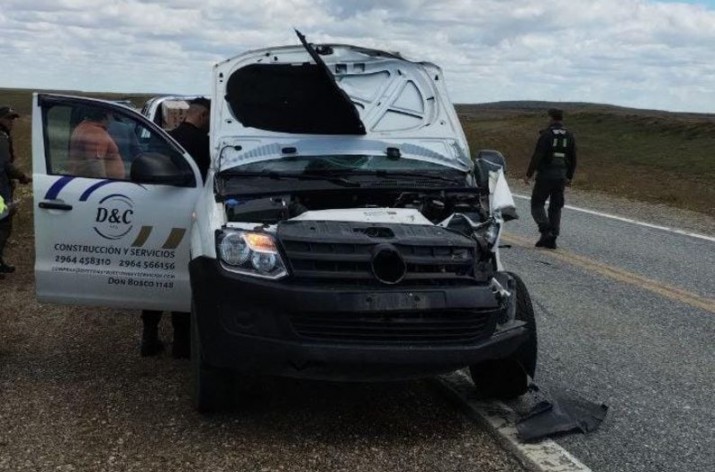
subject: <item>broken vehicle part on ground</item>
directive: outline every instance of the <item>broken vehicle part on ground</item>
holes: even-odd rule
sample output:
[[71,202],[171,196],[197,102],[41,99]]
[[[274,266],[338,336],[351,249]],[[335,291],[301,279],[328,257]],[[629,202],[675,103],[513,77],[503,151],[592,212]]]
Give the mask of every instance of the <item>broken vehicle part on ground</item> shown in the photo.
[[552,393],[543,393],[533,382],[529,387],[529,394],[518,401],[524,404],[518,406],[517,410],[523,410],[528,407],[520,416],[516,423],[516,427],[520,440],[527,442],[532,442],[541,440],[547,437],[559,436],[571,432],[579,431],[584,434],[597,430],[606,417],[609,407],[602,403],[597,403],[583,398],[571,391]]
[[[203,188],[195,164],[153,121],[133,115],[138,131],[150,134],[142,153],[132,158],[130,179],[124,181],[72,175],[62,164],[70,130],[63,124],[64,110],[79,104],[114,109],[110,103],[45,95],[35,97],[36,167],[36,196],[42,199],[37,216],[38,246],[38,296],[45,301],[68,301],[147,309],[191,310],[195,406],[202,411],[216,410],[252,374],[340,380],[385,380],[424,377],[469,366],[481,394],[504,398],[522,394],[536,367],[536,327],[527,288],[518,276],[505,271],[499,258],[499,239],[506,219],[515,217],[513,200],[501,167],[482,159],[473,162],[459,121],[447,94],[441,69],[433,64],[408,61],[396,54],[344,45],[301,45],[251,51],[215,65],[210,132],[212,163]],[[90,270],[71,260],[87,248],[112,249]],[[62,242],[50,234],[65,225]]]

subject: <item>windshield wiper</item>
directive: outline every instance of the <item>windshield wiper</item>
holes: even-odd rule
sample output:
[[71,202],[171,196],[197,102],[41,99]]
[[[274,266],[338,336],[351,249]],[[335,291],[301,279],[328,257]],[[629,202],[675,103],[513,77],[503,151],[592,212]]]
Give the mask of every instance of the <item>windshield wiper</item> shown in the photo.
[[301,180],[315,180],[326,181],[338,185],[349,187],[361,187],[360,183],[346,178],[320,173],[285,173],[273,171],[238,171],[224,170],[219,175],[228,176],[263,177],[278,180],[290,179]]

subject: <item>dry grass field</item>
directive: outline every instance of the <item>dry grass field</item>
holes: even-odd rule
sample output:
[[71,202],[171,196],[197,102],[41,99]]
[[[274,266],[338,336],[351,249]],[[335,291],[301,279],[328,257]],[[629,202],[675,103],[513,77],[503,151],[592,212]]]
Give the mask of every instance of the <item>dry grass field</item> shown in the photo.
[[[699,114],[673,113],[584,104],[559,104],[565,111],[565,125],[576,134],[578,153],[578,167],[574,181],[574,187],[586,190],[596,190],[631,199],[663,204],[704,213],[711,216],[715,216],[715,114]],[[546,111],[552,104],[541,104],[513,102],[478,105],[462,105],[457,108],[473,152],[479,148],[497,149],[505,154],[509,168],[508,175],[519,178],[525,173],[539,130],[547,125]]]

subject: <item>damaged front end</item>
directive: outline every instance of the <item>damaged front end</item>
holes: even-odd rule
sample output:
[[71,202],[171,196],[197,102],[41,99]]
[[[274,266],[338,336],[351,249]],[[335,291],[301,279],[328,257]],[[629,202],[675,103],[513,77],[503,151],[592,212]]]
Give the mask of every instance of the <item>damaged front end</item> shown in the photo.
[[[377,287],[400,284],[408,286],[498,284],[494,277],[501,269],[498,257],[498,243],[503,223],[500,209],[490,208],[494,193],[482,188],[458,186],[452,188],[441,186],[437,190],[406,188],[414,183],[409,181],[400,188],[380,188],[385,181],[380,177],[358,182],[359,188],[339,189],[294,188],[263,195],[237,193],[238,188],[245,190],[256,177],[263,186],[276,177],[259,174],[230,173],[220,183],[221,199],[226,224],[217,234],[217,251],[225,270],[270,279],[287,278],[290,283],[358,284]],[[273,182],[274,187],[287,183]]]
[[[204,211],[212,217],[212,244],[190,262],[192,289],[202,360],[205,366],[272,375],[341,380],[387,380],[422,377],[516,355],[530,339],[531,328],[519,315],[518,279],[503,269],[499,256],[499,241],[505,219],[513,218],[513,202],[502,168],[471,162],[467,142],[437,66],[404,60],[400,55],[342,45],[311,46],[302,38],[303,47],[274,48],[248,53],[216,66],[216,107],[212,106],[213,198]],[[198,374],[202,379],[211,373],[201,364]]]
[[[202,316],[201,323],[212,324],[213,341],[203,351],[212,364],[247,371],[300,377],[362,380],[419,377],[467,366],[486,358],[503,357],[515,350],[527,334],[523,325],[515,320],[513,281],[498,265],[498,240],[504,220],[489,206],[489,191],[461,186],[431,190],[415,190],[413,182],[398,188],[376,188],[361,180],[361,187],[318,189],[310,179],[308,187],[260,195],[240,193],[248,180],[264,177],[232,175],[221,180],[219,199],[225,213],[225,225],[215,233],[217,261],[200,258],[191,263],[197,309],[215,316]],[[297,186],[292,178],[288,186]]]

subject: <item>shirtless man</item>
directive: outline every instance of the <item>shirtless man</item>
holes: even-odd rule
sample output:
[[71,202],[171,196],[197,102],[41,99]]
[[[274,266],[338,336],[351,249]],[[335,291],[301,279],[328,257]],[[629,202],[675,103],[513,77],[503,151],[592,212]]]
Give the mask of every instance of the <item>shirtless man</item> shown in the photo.
[[78,124],[72,133],[70,140],[69,153],[69,175],[83,177],[121,179],[125,179],[125,168],[118,147],[107,131],[107,127],[109,120],[108,112],[97,108],[86,110],[84,120]]

